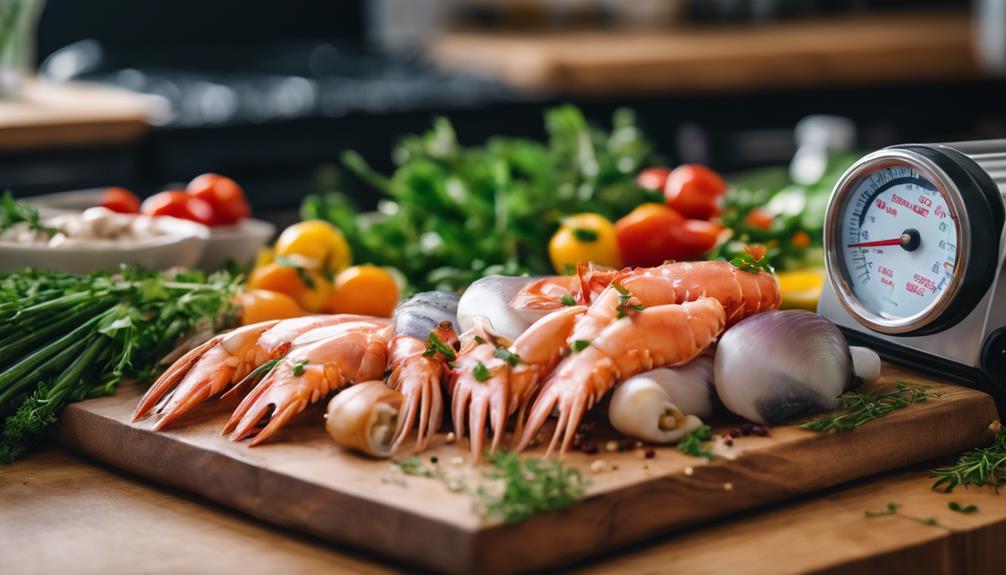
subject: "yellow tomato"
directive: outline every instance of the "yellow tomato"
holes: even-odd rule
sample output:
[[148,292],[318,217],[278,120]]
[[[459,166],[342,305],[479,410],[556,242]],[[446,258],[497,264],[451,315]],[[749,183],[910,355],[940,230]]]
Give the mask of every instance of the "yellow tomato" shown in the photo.
[[334,273],[339,271],[350,265],[352,259],[349,247],[342,232],[330,223],[320,220],[308,220],[293,225],[285,229],[278,238],[274,248],[276,256],[284,256],[299,255],[318,261],[326,268]]
[[274,250],[270,247],[263,247],[257,253],[253,268],[256,269],[264,266],[274,261],[275,255]]
[[566,218],[549,243],[549,255],[554,268],[560,273],[573,273],[578,264],[590,262],[619,269],[623,265],[614,226],[610,221],[600,215],[591,213],[583,213]]
[[249,277],[248,289],[262,289],[285,294],[292,298],[308,311],[317,312],[321,310],[332,290],[332,284],[326,277],[315,260],[295,255],[279,257],[273,262],[254,270]]
[[336,276],[334,288],[323,309],[326,313],[347,313],[386,317],[391,317],[399,298],[399,287],[394,277],[382,268],[371,265],[361,265],[348,268]]
[[244,325],[278,319],[284,319],[306,315],[307,311],[300,307],[294,299],[283,293],[260,289],[253,289],[237,295],[236,301],[240,308],[240,324]]
[[824,271],[819,269],[809,269],[786,272],[781,272],[777,274],[782,294],[781,307],[785,309],[806,309],[815,312],[824,282]]

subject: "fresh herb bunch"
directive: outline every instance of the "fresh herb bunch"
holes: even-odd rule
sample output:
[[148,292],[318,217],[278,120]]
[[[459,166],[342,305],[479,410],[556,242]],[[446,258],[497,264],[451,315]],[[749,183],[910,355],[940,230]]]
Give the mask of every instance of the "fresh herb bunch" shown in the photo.
[[157,362],[182,338],[196,330],[217,328],[231,321],[231,302],[239,284],[228,274],[217,274],[207,277],[197,272],[182,272],[171,275],[126,268],[118,274],[96,273],[86,276],[28,270],[0,276],[0,454],[0,462],[10,462],[34,444],[56,420],[63,407],[70,402],[113,393],[122,377],[149,379]]
[[393,155],[399,166],[389,178],[373,171],[361,156],[350,151],[343,155],[343,164],[363,181],[380,191],[387,198],[380,202],[378,217],[361,216],[345,195],[329,192],[307,198],[302,207],[304,217],[330,220],[344,232],[357,259],[394,267],[405,273],[412,290],[458,289],[487,274],[544,274],[553,272],[546,250],[549,240],[563,217],[580,212],[594,212],[615,220],[646,201],[662,202],[661,192],[642,189],[635,182],[635,175],[652,161],[652,144],[643,137],[631,110],[616,111],[610,133],[589,125],[579,109],[568,105],[548,110],[544,116],[549,139],[544,143],[518,138],[492,138],[482,146],[462,147],[449,120],[438,118],[429,132],[404,138]]
[[[746,245],[763,244],[767,247],[767,264],[779,271],[823,266],[823,233],[824,215],[832,189],[844,172],[858,157],[853,154],[840,154],[830,157],[827,171],[819,181],[809,185],[796,184],[791,179],[787,168],[779,167],[759,169],[731,178],[729,188],[723,199],[721,218],[723,225],[733,231],[731,239],[716,248],[708,255],[709,259],[723,259],[729,261],[744,257]],[[751,221],[748,216],[756,209],[763,210],[771,216],[771,225],[766,229]]]
[[940,394],[929,391],[927,386],[918,386],[899,381],[895,391],[874,395],[857,392],[846,392],[839,397],[840,407],[830,414],[801,424],[801,428],[822,432],[834,430],[839,432],[852,430],[897,410],[938,397]]
[[678,450],[687,455],[704,458],[708,460],[714,459],[715,455],[710,447],[710,443],[712,436],[711,428],[707,425],[703,425],[688,434],[678,445]]
[[932,489],[948,493],[953,491],[957,486],[979,486],[990,485],[997,492],[1002,485],[1006,484],[1006,430],[1000,429],[996,434],[994,441],[990,446],[969,451],[961,455],[954,465],[933,470],[929,475],[935,479]]

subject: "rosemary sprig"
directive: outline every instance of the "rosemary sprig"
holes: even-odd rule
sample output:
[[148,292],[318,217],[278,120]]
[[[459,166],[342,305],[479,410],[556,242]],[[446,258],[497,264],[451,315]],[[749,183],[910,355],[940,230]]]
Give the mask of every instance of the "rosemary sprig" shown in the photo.
[[712,436],[711,429],[708,425],[704,425],[689,433],[678,445],[678,450],[687,455],[704,458],[711,461],[715,456],[708,444]]
[[957,486],[961,485],[966,487],[972,485],[978,486],[991,485],[996,493],[1006,481],[1006,430],[1000,429],[997,433],[992,445],[965,452],[954,465],[936,469],[930,472],[930,477],[935,478],[932,489],[947,493],[952,492]]
[[973,504],[963,506],[959,503],[955,501],[949,501],[948,504],[948,508],[953,511],[966,515],[968,515],[978,512],[978,507]]
[[872,518],[888,516],[894,516],[928,526],[943,527],[935,517],[921,517],[903,514],[899,510],[902,506],[893,502],[889,502],[886,506],[885,510],[881,511],[872,511],[868,510],[863,513],[866,518]]
[[921,403],[940,396],[940,394],[928,391],[928,386],[918,386],[899,381],[895,391],[874,395],[855,392],[846,392],[839,397],[840,407],[830,414],[804,423],[801,428],[822,432],[834,430],[839,432],[851,430],[912,404]]

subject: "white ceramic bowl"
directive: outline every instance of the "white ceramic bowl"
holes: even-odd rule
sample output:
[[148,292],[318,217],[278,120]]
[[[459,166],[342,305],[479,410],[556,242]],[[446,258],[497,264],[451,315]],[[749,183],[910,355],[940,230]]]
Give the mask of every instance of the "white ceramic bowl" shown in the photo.
[[239,265],[244,266],[251,264],[261,248],[265,246],[272,238],[276,231],[275,226],[269,222],[248,218],[233,226],[218,226],[210,228],[210,236],[197,266],[201,269],[212,271],[223,268],[230,259]]
[[168,233],[145,240],[128,243],[98,242],[83,242],[54,247],[42,245],[30,245],[0,240],[0,272],[12,272],[26,267],[80,274],[96,271],[117,271],[121,264],[139,265],[150,269],[165,270],[176,266],[193,267],[200,261],[211,234],[209,228],[197,223],[174,218],[161,217],[159,223]]

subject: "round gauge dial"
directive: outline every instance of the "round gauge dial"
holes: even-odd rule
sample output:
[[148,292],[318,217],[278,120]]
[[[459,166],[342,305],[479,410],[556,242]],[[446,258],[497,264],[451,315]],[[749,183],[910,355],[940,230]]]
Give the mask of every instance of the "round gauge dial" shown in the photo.
[[961,221],[961,204],[955,188],[934,168],[914,158],[899,158],[888,152],[881,158],[866,158],[849,171],[836,188],[828,218],[828,256],[830,272],[847,308],[860,322],[878,331],[890,333],[905,333],[925,326],[945,309],[959,287],[966,236]]

